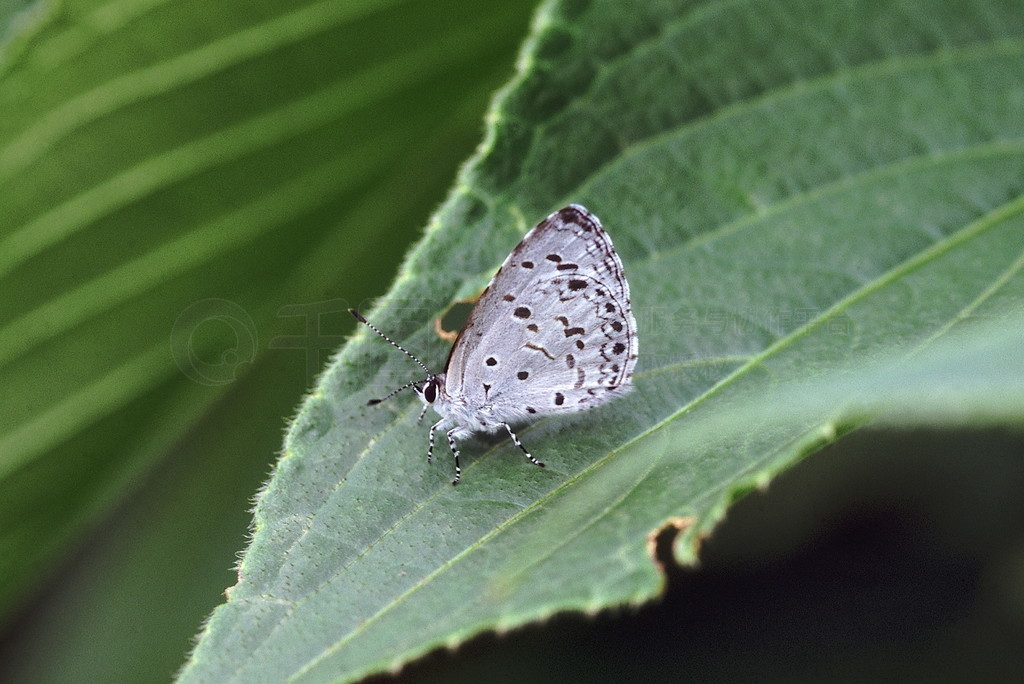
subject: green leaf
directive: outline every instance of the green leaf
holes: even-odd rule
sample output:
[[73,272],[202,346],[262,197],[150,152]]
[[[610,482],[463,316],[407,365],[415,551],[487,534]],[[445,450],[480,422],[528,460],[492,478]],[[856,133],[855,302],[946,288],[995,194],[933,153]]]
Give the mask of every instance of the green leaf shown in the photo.
[[248,524],[250,501],[280,448],[282,426],[353,322],[344,311],[377,293],[479,139],[486,100],[507,77],[534,5],[526,0],[489,7],[467,0],[416,3],[394,0],[259,2],[240,1],[86,0],[23,2],[0,2],[0,432],[0,681],[67,681],[68,672],[91,681],[157,681],[178,668],[198,624],[222,598]]
[[293,422],[282,457],[257,506],[253,539],[228,598],[209,621],[180,681],[248,681],[258,677],[303,682],[348,680],[403,663],[437,646],[457,644],[481,630],[510,628],[566,610],[592,611],[654,598],[663,583],[646,550],[648,535],[671,520],[695,521],[679,539],[678,558],[692,563],[696,541],[720,519],[730,502],[814,450],[874,418],[908,424],[1019,422],[1024,414],[1020,336],[1024,323],[1022,118],[1024,53],[1018,9],[1014,3],[714,2],[546,4],[524,51],[521,73],[494,104],[486,144],[467,167],[387,297],[367,317],[439,370],[447,347],[434,336],[432,321],[456,299],[476,293],[529,226],[567,201],[582,202],[601,217],[625,263],[640,329],[640,362],[632,395],[571,419],[542,420],[519,435],[549,467],[533,469],[506,439],[465,449],[463,483],[450,487],[451,463],[425,464],[426,426],[415,424],[419,405],[411,395],[369,408],[365,401],[418,376],[413,364],[365,330],[345,346]]

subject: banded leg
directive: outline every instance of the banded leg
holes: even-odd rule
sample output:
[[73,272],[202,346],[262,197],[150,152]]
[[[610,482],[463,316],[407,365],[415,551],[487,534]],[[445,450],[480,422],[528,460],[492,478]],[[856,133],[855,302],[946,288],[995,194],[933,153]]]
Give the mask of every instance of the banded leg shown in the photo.
[[432,425],[429,431],[429,435],[428,458],[428,464],[432,462],[432,456],[434,447],[434,443],[435,433],[437,429],[443,422],[443,420],[437,422]]
[[526,456],[529,461],[535,465],[541,467],[545,467],[544,463],[539,461],[533,456],[527,450],[523,445],[508,423],[503,423],[500,424],[506,429],[516,446],[520,448]]
[[455,462],[455,477],[452,483],[453,486],[458,484],[461,478],[461,470],[459,458],[459,451],[456,445],[453,435],[454,432],[459,429],[457,425],[455,428],[448,430],[446,434],[449,446],[453,454]]

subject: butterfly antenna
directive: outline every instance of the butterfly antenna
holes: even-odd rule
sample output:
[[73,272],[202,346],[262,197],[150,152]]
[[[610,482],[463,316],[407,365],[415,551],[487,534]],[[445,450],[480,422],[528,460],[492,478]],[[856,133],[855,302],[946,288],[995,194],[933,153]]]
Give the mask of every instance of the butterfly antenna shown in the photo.
[[[357,310],[351,308],[347,310],[360,322],[367,326],[387,342],[401,351],[408,357],[413,360],[429,375],[433,375],[429,368],[418,358],[393,340],[364,318]],[[389,397],[401,390],[406,388],[416,383],[412,382],[393,392]]]
[[367,406],[378,404],[388,399],[406,389],[413,386],[419,381],[414,381],[409,382],[402,386],[394,390],[385,396],[379,399],[372,399],[367,402]]

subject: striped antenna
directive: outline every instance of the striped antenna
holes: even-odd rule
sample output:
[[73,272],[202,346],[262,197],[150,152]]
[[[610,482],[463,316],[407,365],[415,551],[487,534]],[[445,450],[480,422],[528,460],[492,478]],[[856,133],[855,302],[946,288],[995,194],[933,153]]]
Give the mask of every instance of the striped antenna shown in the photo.
[[[359,321],[368,327],[387,342],[401,351],[408,357],[416,362],[427,373],[428,379],[434,375],[427,366],[418,358],[406,349],[397,343],[375,326],[367,321],[357,310],[350,308],[348,312]],[[422,381],[416,380],[407,383],[380,399],[375,399],[368,401],[367,405],[372,405],[380,403],[406,389],[413,386]]]
[[413,386],[422,381],[411,381],[391,392],[387,395],[379,399],[372,399],[367,402],[367,406],[378,404],[406,389]]

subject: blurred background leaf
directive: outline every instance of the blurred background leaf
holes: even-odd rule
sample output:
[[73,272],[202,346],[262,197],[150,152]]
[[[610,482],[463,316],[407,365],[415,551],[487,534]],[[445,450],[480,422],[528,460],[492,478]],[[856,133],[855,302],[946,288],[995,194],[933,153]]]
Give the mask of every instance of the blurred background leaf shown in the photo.
[[197,627],[234,581],[233,564],[249,523],[248,504],[274,461],[286,420],[353,322],[343,310],[379,293],[482,133],[482,113],[492,92],[508,78],[534,3],[418,2],[378,0],[283,3],[143,0],[107,1],[0,3],[0,387],[0,678],[9,681],[162,681],[178,669]]

